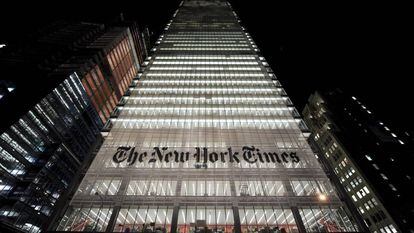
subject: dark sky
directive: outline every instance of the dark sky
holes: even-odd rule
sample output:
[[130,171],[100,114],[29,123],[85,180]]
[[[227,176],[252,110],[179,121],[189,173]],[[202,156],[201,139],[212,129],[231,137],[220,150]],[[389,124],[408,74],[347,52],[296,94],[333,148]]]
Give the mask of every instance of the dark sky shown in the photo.
[[[272,1],[244,1],[230,0],[245,26],[280,79],[288,94],[296,105],[299,111],[301,111],[310,93],[317,89],[341,88],[359,97],[364,104],[385,122],[403,129],[414,129],[410,110],[414,93],[411,83],[413,76],[413,38],[412,33],[414,20],[408,5],[350,2],[320,3],[312,2],[302,5],[297,2],[289,4]],[[0,17],[0,43],[10,43],[19,38],[24,41],[25,37],[42,26],[59,19],[72,20],[99,21],[112,18],[122,12],[126,17],[147,25],[156,34],[161,30],[180,2],[175,0],[137,0],[135,1],[86,1],[78,2],[74,1],[34,2],[28,3],[16,2],[8,6],[2,6]]]

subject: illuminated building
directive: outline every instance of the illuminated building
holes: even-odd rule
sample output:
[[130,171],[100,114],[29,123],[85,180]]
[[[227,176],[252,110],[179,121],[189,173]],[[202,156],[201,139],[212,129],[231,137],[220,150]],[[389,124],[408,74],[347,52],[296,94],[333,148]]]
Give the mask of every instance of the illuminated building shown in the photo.
[[412,155],[414,151],[413,144],[413,139],[409,132],[398,132],[379,120],[377,115],[354,96],[349,95],[341,90],[331,90],[312,94],[303,112],[304,118],[312,134],[309,138],[309,142],[317,147],[320,152],[320,159],[329,170],[332,177],[336,179],[336,183],[360,214],[371,232],[413,232],[413,201],[411,200],[413,181],[412,165],[413,161]]
[[139,67],[136,53],[141,52],[135,50],[129,27],[106,27],[100,24],[82,23],[59,23],[44,30],[31,41],[27,41],[22,45],[9,44],[0,51],[0,69],[3,74],[0,81],[0,110],[2,114],[0,128],[0,232],[18,231],[35,232],[46,230],[56,214],[67,204],[66,199],[81,181],[82,170],[90,164],[95,148],[102,142],[101,130],[119,100],[123,96],[132,80],[137,75]]
[[56,231],[92,231],[123,232],[127,231],[194,232],[256,232],[264,230],[287,232],[356,232],[357,227],[334,190],[306,140],[307,133],[306,128],[279,82],[250,36],[240,25],[236,14],[226,1],[184,1],[165,28],[145,65],[144,70],[133,82],[128,94],[122,98],[106,129],[106,138],[65,213],[56,225]]

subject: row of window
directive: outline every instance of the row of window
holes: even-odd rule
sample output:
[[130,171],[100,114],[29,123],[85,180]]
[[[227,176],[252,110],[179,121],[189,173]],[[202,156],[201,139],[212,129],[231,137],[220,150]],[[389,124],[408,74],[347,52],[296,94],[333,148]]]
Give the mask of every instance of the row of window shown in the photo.
[[289,112],[293,110],[293,107],[283,107],[265,106],[251,106],[247,107],[242,105],[241,106],[237,106],[226,107],[224,108],[219,105],[210,105],[202,107],[195,105],[168,105],[170,106],[157,105],[135,106],[135,107],[128,105],[131,107],[118,107],[118,109],[124,110],[129,113],[142,114],[148,115],[142,111],[153,111],[156,113],[183,113],[186,111],[190,113],[194,112],[196,114],[200,113],[201,114],[218,113],[223,112],[227,114],[233,113],[237,115],[237,113],[244,114],[248,113],[253,114],[264,114],[263,110],[270,114],[275,113],[282,114],[285,112]]
[[362,205],[358,207],[358,209],[362,215],[363,214],[365,213],[365,209],[366,211],[373,210],[375,208],[379,208],[375,206],[378,206],[378,203],[375,198],[370,198],[372,199],[365,201],[367,202],[360,204]]
[[217,67],[206,67],[208,66],[202,67],[188,67],[182,66],[176,67],[172,67],[164,66],[166,67],[151,66],[150,70],[195,70],[193,71],[199,70],[203,70],[201,71],[208,70],[226,70],[231,71],[246,70],[261,70],[261,68],[256,66],[252,67],[227,67],[223,66]]
[[[170,56],[156,55],[155,60],[204,60],[255,60],[256,58],[255,56],[237,55],[227,55],[229,56],[221,55],[202,55],[204,56],[197,55],[182,55]],[[151,60],[151,57],[148,57],[149,60]]]
[[189,32],[181,31],[179,32],[173,33],[169,33],[168,36],[172,36],[189,35],[200,35],[204,36],[215,35],[241,35],[245,34],[243,32],[233,31],[213,32],[215,31],[195,31]]
[[225,39],[219,39],[221,40],[213,39],[207,40],[203,39],[199,40],[190,40],[184,39],[180,40],[174,39],[170,39],[162,40],[163,43],[196,43],[194,44],[201,43],[247,43],[247,40],[246,42],[244,37],[240,40],[235,40],[231,38],[227,38]]
[[[206,229],[212,231],[227,233],[234,232],[235,217],[233,208],[229,206],[199,206],[180,206],[178,211],[177,226],[177,231],[181,233],[188,233],[197,231],[197,229]],[[144,206],[132,206],[125,208],[121,208],[117,217],[114,232],[134,231],[132,232],[144,232],[151,231],[170,232],[173,221],[173,214],[174,210],[172,206]],[[260,232],[267,229],[273,232],[298,232],[297,226],[291,210],[287,208],[275,207],[246,207],[240,206],[238,212],[242,232]],[[308,232],[352,232],[357,230],[356,228],[341,209],[334,208],[306,207],[304,208],[299,208],[300,216]],[[88,207],[68,209],[57,230],[70,231],[105,231],[112,213],[112,209],[108,208]]]
[[[180,196],[231,196],[231,188],[230,181],[214,180],[184,180],[180,182],[181,189]],[[243,181],[235,180],[236,196],[282,196],[287,195],[285,185],[282,181],[266,180],[247,180]],[[153,180],[130,180],[125,195],[151,196],[175,196],[177,188],[178,181],[172,180]],[[294,194],[298,196],[316,196],[320,194],[324,194],[329,195],[333,194],[333,189],[327,181],[307,180],[291,180],[290,184],[293,188]],[[89,180],[83,183],[77,193],[81,195],[94,195],[98,193],[102,195],[116,195],[119,190],[121,183],[120,179],[106,180]]]
[[261,84],[268,83],[272,82],[280,86],[280,82],[274,79],[269,79],[269,77],[239,77],[231,76],[233,77],[226,77],[224,78],[219,76],[199,77],[186,76],[182,77],[175,77],[171,76],[165,77],[160,77],[153,76],[149,77],[146,77],[139,80],[134,80],[133,83],[137,85],[139,84],[152,83],[163,83],[165,86],[165,82],[172,83],[189,83],[222,84],[236,84],[240,83],[247,84]]
[[146,117],[130,119],[120,119],[122,118],[112,119],[114,128],[147,129],[166,129],[179,128],[183,129],[206,128],[210,128],[212,127],[222,129],[267,129],[271,130],[278,129],[291,129],[293,130],[298,129],[298,122],[293,119],[275,119],[272,117],[259,117],[248,119],[244,119],[237,117],[232,117],[228,116],[227,119],[205,119],[201,118],[195,119],[186,119],[178,118],[174,119],[168,118],[159,119]]
[[188,43],[190,44],[182,43],[176,43],[172,45],[175,47],[246,47],[250,46],[247,44],[243,44],[225,43],[210,43],[212,44],[202,43],[199,44],[195,43]]
[[249,51],[252,49],[250,48],[227,48],[229,47],[224,48],[208,47],[196,47],[192,48],[180,47],[166,48],[168,47],[163,47],[159,49],[162,50],[167,50],[184,51]]
[[[220,29],[218,30],[228,29],[232,30],[233,29],[237,29],[237,26],[233,23],[209,23],[196,22],[192,23],[184,23],[180,24],[178,23],[174,23],[171,27],[172,30],[185,30],[194,29],[199,30],[200,28],[206,30],[215,30]],[[164,30],[168,30],[171,28],[168,26],[164,28]]]
[[[278,84],[278,81],[272,81],[268,79],[232,79],[218,79],[214,78],[202,79],[189,78],[183,79],[177,79],[169,78],[167,82],[170,86],[181,85],[197,84],[202,85],[221,85],[219,86],[228,85],[265,85]],[[165,85],[166,79],[152,78],[150,79],[142,79],[140,83],[142,85]]]
[[285,117],[292,117],[292,110],[283,110],[268,108],[250,108],[241,109],[233,108],[235,109],[222,107],[223,108],[194,108],[183,106],[177,107],[175,108],[158,108],[148,107],[136,108],[132,110],[126,110],[122,111],[122,117],[132,117],[155,116],[159,117],[170,116],[193,117],[197,116],[206,117],[215,117],[219,116],[223,117],[230,116],[248,117],[255,116],[262,116]]
[[179,96],[154,95],[152,96],[148,96],[136,97],[132,96],[128,97],[124,97],[127,101],[126,105],[145,105],[168,104],[186,104],[197,105],[210,104],[217,105],[215,104],[226,105],[244,105],[248,106],[260,104],[261,105],[283,105],[290,104],[290,100],[286,97],[275,96],[261,95],[248,95],[250,96],[242,95],[229,95],[225,97],[223,96],[212,96],[208,98],[210,96],[197,96],[198,98],[193,97]]
[[232,87],[221,87],[223,88],[215,87],[209,88],[203,87],[205,88],[195,87],[166,87],[158,88],[144,87],[140,87],[142,88],[133,89],[134,94],[138,95],[159,94],[167,94],[190,95],[226,95],[230,94],[234,95],[243,94],[251,94],[249,95],[259,94],[266,95],[264,94],[281,95],[286,93],[280,88],[253,88],[249,87],[244,88]]
[[220,77],[224,78],[231,77],[265,77],[266,75],[265,73],[255,72],[245,72],[241,73],[231,72],[233,73],[227,72],[220,72],[216,73],[204,72],[206,73],[199,72],[195,73],[185,72],[170,72],[166,73],[160,72],[150,72],[146,74],[144,74],[148,77],[184,77]]
[[394,225],[390,224],[387,226],[383,227],[379,229],[381,233],[396,233],[398,232],[396,228],[395,229]]
[[159,38],[161,39],[174,40],[244,40],[247,38],[241,35],[171,35],[171,34],[164,37]]
[[[281,129],[290,130],[297,130],[298,128],[297,124],[288,124],[269,122],[265,122],[256,124],[234,123],[233,120],[231,122],[219,123],[215,123],[210,121],[204,122],[180,122],[176,121],[168,122],[160,121],[152,120],[154,121],[140,122],[136,122],[132,121],[128,122],[114,122],[112,127],[119,129],[176,129],[193,129],[194,127],[211,129],[215,128],[216,129],[228,130],[226,129],[235,130],[241,129],[250,130],[248,129],[254,130],[258,129],[263,130],[283,130]],[[197,142],[184,142],[181,144],[196,145]]]
[[226,83],[222,82],[221,83],[209,82],[186,82],[162,83],[158,82],[150,83],[145,82],[139,83],[137,87],[129,89],[131,92],[143,90],[141,89],[147,90],[158,89],[161,94],[163,90],[171,90],[169,89],[178,90],[185,90],[189,88],[196,90],[203,89],[214,90],[214,91],[218,90],[238,88],[255,91],[260,90],[269,90],[276,89],[281,90],[281,87],[272,86],[272,84],[269,80],[263,84],[257,83],[254,84],[246,82],[240,83],[230,82]]

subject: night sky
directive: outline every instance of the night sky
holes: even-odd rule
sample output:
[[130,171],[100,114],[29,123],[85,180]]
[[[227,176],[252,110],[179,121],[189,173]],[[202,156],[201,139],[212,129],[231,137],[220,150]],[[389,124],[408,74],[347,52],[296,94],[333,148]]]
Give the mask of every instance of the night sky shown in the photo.
[[[230,0],[233,6],[245,26],[268,61],[300,112],[310,93],[317,89],[341,88],[356,96],[375,114],[388,125],[404,129],[414,129],[410,110],[414,94],[412,82],[413,77],[413,35],[413,21],[409,5],[388,5],[377,2],[373,4],[354,2],[317,3],[313,1],[303,5],[296,2],[289,4],[270,1],[244,1]],[[141,25],[148,25],[155,37],[171,17],[180,2],[176,0],[150,1],[87,1],[78,2],[74,1],[34,2],[29,3],[17,2],[2,6],[0,17],[0,43],[10,44],[17,41],[24,42],[33,32],[55,20],[79,20],[101,22],[115,17],[122,11],[126,18],[138,21]]]

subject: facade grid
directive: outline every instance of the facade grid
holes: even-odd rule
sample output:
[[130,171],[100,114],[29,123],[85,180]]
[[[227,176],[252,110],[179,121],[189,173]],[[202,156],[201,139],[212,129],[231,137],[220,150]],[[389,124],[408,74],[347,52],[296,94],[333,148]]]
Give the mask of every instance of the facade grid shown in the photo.
[[265,230],[276,232],[355,232],[359,229],[339,199],[306,140],[306,128],[279,82],[249,34],[240,25],[237,15],[226,1],[183,1],[157,42],[151,55],[144,63],[143,71],[134,79],[127,95],[122,98],[107,127],[106,138],[65,214],[57,225],[57,231],[97,231],[118,232],[131,231],[194,232],[198,231],[225,232],[255,232]]

